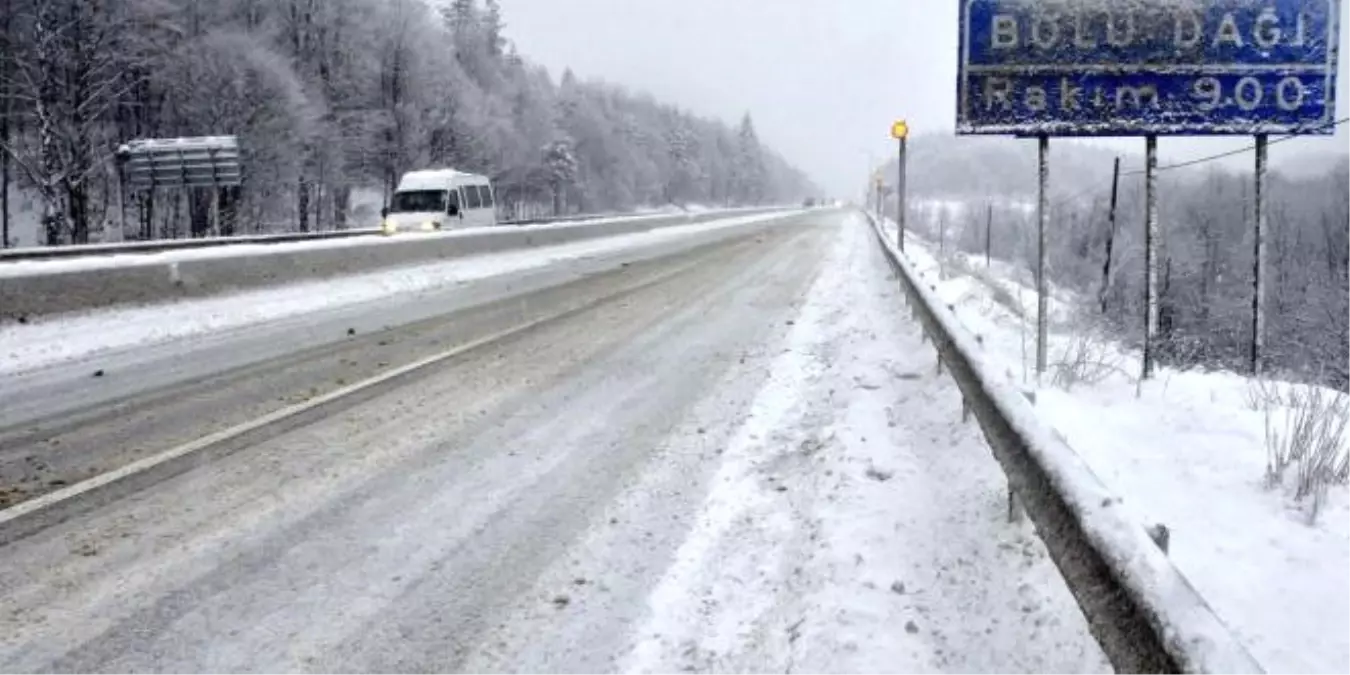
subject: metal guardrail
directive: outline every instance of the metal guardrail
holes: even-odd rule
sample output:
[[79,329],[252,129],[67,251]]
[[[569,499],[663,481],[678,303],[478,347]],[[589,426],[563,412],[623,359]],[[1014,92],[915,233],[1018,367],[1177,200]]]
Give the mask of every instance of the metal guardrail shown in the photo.
[[131,253],[151,253],[164,251],[192,249],[244,244],[273,244],[332,239],[341,239],[376,235],[381,233],[378,228],[364,228],[360,229],[308,233],[289,233],[266,235],[246,235],[242,236],[160,240],[98,244],[38,247],[0,251],[0,264],[7,261],[38,260]]
[[938,298],[935,287],[923,282],[871,214],[866,214],[912,310],[962,394],[966,406],[974,414],[993,453],[1088,622],[1089,628],[1117,672],[1263,672],[1261,667],[1154,542],[1143,527],[1125,514],[1120,498],[1108,490],[1076,453],[1041,421],[1021,391],[983,363],[981,344],[958,323],[952,308]]
[[499,221],[498,226],[519,226],[543,224],[575,222],[604,218],[629,217],[639,217],[665,215],[677,215],[675,214],[655,213],[651,214],[619,213],[602,213],[600,214],[584,214],[516,219]]
[[[38,247],[8,250],[0,250],[0,264],[9,261],[23,261],[134,253],[153,253],[163,251],[193,249],[242,244],[273,244],[373,236],[381,234],[380,228],[361,228],[345,230],[304,233],[290,233],[185,239],[173,239],[115,243],[62,246]],[[499,221],[498,226],[523,226],[556,223],[577,222],[595,219],[630,216],[634,217],[676,215],[672,214],[653,213],[649,214],[587,214]]]
[[[626,217],[571,217],[575,222],[450,230],[431,236],[372,236],[349,240],[349,245],[248,246],[246,238],[218,240],[208,256],[166,251],[184,243],[200,245],[198,240],[142,245],[103,245],[100,254],[91,254],[86,246],[83,257],[46,261],[0,263],[0,323],[127,305],[142,305],[280,285],[305,280],[319,280],[409,265],[444,262],[454,259],[563,244],[746,216],[761,216],[783,211],[782,206],[752,209],[716,210],[695,213],[657,214]],[[110,257],[109,251],[126,251],[131,247],[163,253],[156,255],[135,254]],[[343,233],[360,237],[360,232]]]

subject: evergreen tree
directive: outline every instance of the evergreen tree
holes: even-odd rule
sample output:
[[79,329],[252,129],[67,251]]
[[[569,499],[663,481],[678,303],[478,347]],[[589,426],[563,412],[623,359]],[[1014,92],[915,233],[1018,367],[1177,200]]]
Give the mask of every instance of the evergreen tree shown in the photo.
[[759,204],[766,198],[766,180],[763,150],[758,140],[750,114],[747,112],[743,117],[739,128],[735,170],[736,177],[734,195],[740,204]]
[[486,9],[483,20],[487,51],[494,58],[500,58],[503,54],[505,46],[503,35],[505,25],[503,19],[499,0],[486,0]]

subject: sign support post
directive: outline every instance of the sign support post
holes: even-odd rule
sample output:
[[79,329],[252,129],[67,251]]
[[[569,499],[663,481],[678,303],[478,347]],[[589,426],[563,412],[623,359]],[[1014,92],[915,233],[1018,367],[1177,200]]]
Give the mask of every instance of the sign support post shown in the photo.
[[907,147],[907,140],[904,136],[898,140],[898,165],[897,198],[898,246],[903,253],[904,249],[906,222],[906,214],[907,208],[906,201]]
[[1258,134],[1256,138],[1255,173],[1254,254],[1253,277],[1251,364],[1251,371],[1254,376],[1262,375],[1262,366],[1265,318],[1264,313],[1265,279],[1263,274],[1266,254],[1265,238],[1268,228],[1267,192],[1268,188],[1267,154],[1268,138],[1267,134]]
[[905,246],[906,214],[907,210],[906,197],[907,159],[907,146],[908,126],[905,120],[898,120],[891,126],[891,136],[898,141],[897,170],[897,219],[898,239],[897,243],[899,250],[903,253]]
[[1145,323],[1142,368],[1142,379],[1151,378],[1153,371],[1153,362],[1156,356],[1156,338],[1159,316],[1157,282],[1159,226],[1157,208],[1157,137],[1149,134],[1146,138],[1145,187]]
[[1049,216],[1048,184],[1049,180],[1049,137],[1041,134],[1038,138],[1038,178],[1037,237],[1038,241],[1037,252],[1036,282],[1037,288],[1037,323],[1036,372],[1038,381],[1046,369],[1047,353],[1047,286],[1045,265],[1046,261],[1047,224]]
[[126,182],[126,164],[130,155],[129,151],[123,147],[119,147],[115,153],[115,158],[118,181],[119,230],[118,241],[126,240],[126,233],[127,201],[128,193]]

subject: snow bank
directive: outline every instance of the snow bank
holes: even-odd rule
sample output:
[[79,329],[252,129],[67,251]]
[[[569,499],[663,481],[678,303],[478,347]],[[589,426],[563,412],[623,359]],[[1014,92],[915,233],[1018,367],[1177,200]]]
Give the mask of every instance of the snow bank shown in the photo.
[[[1303,508],[1292,503],[1282,491],[1265,487],[1264,414],[1248,405],[1249,378],[1222,372],[1180,372],[1164,367],[1139,390],[1134,377],[1140,370],[1140,354],[1105,339],[1093,349],[1110,367],[1099,381],[1078,383],[1068,390],[1034,383],[1034,287],[1013,267],[995,260],[986,273],[982,256],[955,255],[963,265],[947,265],[941,270],[930,243],[907,238],[907,255],[918,273],[936,286],[936,295],[955,308],[955,316],[969,332],[982,336],[984,360],[992,372],[1022,388],[1037,389],[1036,415],[1055,430],[1111,489],[1125,497],[1124,508],[1138,524],[1165,523],[1171,531],[1170,559],[1264,666],[1274,672],[1344,672],[1350,661],[1350,567],[1350,496],[1344,488],[1333,489],[1317,523],[1309,525]],[[1048,349],[1051,367],[1076,345],[1068,325],[1052,325]],[[1008,297],[1021,297],[1022,316],[1007,304]],[[1060,319],[1072,312],[1067,301],[1052,312]],[[962,270],[975,270],[982,278],[974,278]]]

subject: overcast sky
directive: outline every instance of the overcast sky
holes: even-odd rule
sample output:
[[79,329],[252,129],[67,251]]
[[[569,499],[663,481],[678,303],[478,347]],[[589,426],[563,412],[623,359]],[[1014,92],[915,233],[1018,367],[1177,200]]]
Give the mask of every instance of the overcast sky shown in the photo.
[[[599,78],[647,91],[664,100],[699,113],[734,121],[746,110],[752,113],[761,137],[834,194],[847,197],[857,191],[870,168],[895,151],[887,133],[892,119],[906,117],[915,133],[938,130],[949,134],[954,129],[957,52],[957,2],[950,0],[501,0],[509,34],[526,57],[549,68],[555,78],[568,66],[581,78]],[[1163,158],[1185,158],[1250,143],[1249,139],[1164,139],[1159,143]],[[1272,148],[1272,158],[1282,162],[1311,148],[1347,150],[1347,135],[1343,130],[1334,141],[1298,140]],[[1349,116],[1347,58],[1341,58],[1337,116]],[[1350,48],[1345,12],[1350,3],[1342,3],[1342,44]],[[1143,140],[1106,141],[1141,150]]]

